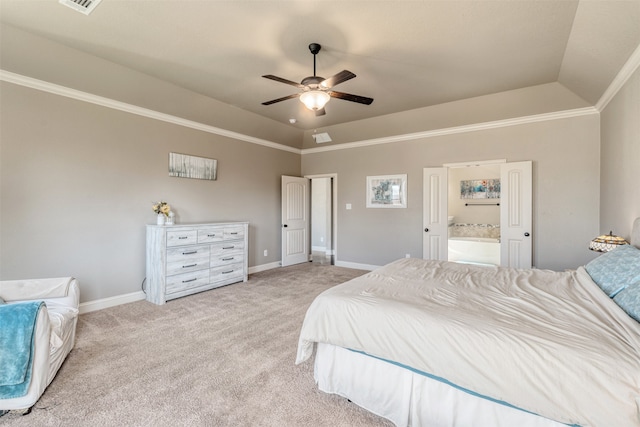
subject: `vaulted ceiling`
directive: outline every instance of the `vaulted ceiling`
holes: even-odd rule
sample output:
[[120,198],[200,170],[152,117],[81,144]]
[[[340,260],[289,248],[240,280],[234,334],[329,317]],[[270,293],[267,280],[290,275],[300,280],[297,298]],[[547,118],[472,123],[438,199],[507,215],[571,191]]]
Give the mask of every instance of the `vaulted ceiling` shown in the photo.
[[[555,81],[561,84],[594,106],[640,42],[640,0],[474,1],[167,1],[103,0],[88,17],[62,5],[57,0],[0,0],[0,18],[2,22],[282,123],[296,118],[295,128],[306,129],[337,124]],[[265,107],[262,102],[299,92],[296,87],[260,77],[267,73],[297,82],[313,74],[313,57],[307,46],[314,41],[323,45],[317,59],[317,75],[328,77],[346,69],[358,76],[339,85],[334,90],[375,98],[370,106],[332,98],[326,108],[327,115],[317,117],[294,98]]]

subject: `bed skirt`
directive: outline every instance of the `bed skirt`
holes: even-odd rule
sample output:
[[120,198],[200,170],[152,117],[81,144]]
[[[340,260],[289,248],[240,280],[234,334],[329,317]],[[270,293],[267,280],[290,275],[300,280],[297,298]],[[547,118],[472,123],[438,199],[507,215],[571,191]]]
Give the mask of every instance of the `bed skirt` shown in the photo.
[[389,362],[329,344],[317,343],[314,370],[315,381],[321,391],[342,396],[365,409],[389,420],[397,426],[428,427],[482,426],[507,427],[566,427],[566,425],[546,418],[474,395],[437,380]]

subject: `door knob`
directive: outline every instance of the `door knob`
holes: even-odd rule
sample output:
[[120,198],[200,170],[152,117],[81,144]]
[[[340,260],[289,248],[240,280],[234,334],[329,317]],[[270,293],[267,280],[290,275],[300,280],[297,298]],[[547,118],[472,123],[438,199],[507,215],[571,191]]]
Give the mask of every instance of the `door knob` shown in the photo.
[[285,228],[289,226],[286,224],[284,224],[283,227],[285,227]]
[[525,232],[524,235],[525,237],[529,237],[530,235],[530,233],[529,232]]
[[429,229],[427,228],[424,229],[425,232],[429,232]]

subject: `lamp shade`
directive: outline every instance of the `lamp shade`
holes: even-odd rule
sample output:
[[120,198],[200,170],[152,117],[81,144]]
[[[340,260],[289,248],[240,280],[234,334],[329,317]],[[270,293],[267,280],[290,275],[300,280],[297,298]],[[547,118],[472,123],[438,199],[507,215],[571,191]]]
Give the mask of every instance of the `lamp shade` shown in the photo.
[[313,110],[319,110],[323,108],[327,103],[330,99],[330,95],[323,91],[314,90],[316,91],[307,91],[300,95],[300,100],[308,109]]
[[612,234],[612,231],[610,231],[609,235],[602,235],[595,238],[591,241],[589,245],[589,249],[594,251],[601,252],[607,252],[612,250],[620,245],[625,245],[629,243],[621,237]]

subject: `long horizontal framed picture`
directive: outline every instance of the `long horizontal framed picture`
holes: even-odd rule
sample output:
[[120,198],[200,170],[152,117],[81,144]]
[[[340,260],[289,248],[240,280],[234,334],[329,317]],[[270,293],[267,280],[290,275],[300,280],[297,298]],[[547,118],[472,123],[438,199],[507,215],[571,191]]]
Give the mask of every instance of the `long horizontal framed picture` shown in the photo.
[[217,180],[217,160],[215,159],[206,158],[171,152],[169,155],[169,176],[208,180]]
[[400,174],[398,175],[366,176],[367,186],[367,194],[366,208],[407,208],[407,174]]
[[460,199],[499,199],[501,191],[500,179],[481,179],[477,180],[464,180],[460,181]]

